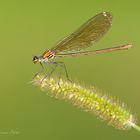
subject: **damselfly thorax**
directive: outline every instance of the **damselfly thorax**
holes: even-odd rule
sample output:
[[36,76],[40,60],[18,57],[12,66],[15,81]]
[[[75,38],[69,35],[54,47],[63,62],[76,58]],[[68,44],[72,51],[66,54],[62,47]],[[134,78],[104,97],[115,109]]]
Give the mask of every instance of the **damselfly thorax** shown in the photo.
[[41,63],[45,62],[49,62],[49,60],[54,58],[55,53],[49,50],[47,51],[46,51],[40,56],[34,56],[33,59],[34,64],[35,63],[40,62]]

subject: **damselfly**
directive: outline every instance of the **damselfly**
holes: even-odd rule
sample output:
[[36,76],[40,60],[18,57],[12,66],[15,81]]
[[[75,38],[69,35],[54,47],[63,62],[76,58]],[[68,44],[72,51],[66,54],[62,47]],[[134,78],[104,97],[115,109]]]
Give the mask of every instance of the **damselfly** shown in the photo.
[[[122,50],[126,50],[132,47],[132,45],[130,44],[121,45],[116,47],[102,49],[98,50],[88,51],[83,51],[81,50],[91,46],[92,45],[94,45],[96,41],[97,41],[108,31],[112,24],[112,17],[111,13],[107,12],[102,12],[104,13],[100,13],[90,19],[77,30],[73,33],[68,36],[58,43],[53,47],[50,49],[46,51],[40,56],[34,56],[33,58],[33,62],[36,64],[38,62],[40,63],[42,67],[43,67],[42,63],[53,64],[57,67],[59,65],[61,65],[65,70],[67,78],[68,78],[68,74],[64,63],[62,62],[60,62],[52,61],[53,58],[58,57],[70,57],[68,56],[75,57],[87,55],[93,55],[111,52]],[[52,69],[52,70],[49,74],[54,73],[52,72],[56,69]]]

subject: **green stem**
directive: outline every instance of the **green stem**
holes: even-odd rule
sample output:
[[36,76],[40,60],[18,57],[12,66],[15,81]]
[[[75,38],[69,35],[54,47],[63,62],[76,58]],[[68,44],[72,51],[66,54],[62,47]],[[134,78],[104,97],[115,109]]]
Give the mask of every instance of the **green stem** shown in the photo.
[[140,127],[135,124],[136,123],[129,122],[131,126],[135,129],[140,132]]

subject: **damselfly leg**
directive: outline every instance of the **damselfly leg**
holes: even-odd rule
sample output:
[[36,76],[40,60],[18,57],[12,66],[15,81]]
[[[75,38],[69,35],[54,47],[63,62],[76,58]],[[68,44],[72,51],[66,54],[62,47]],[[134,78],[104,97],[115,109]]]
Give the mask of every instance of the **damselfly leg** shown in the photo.
[[40,63],[41,67],[41,70],[33,76],[33,81],[35,77],[40,74],[44,72],[45,70],[45,69],[42,63]]
[[[51,76],[56,69],[57,67],[57,66],[56,64],[53,68],[51,65],[47,65],[51,68],[50,72],[47,73],[45,72],[46,73],[44,77],[42,78],[41,83],[47,78]],[[46,71],[46,70],[45,69],[45,71]]]
[[[72,82],[69,77],[66,67],[64,62],[56,62],[52,61],[50,62],[46,62],[48,63],[47,67],[48,65],[51,69],[49,73],[46,73],[46,74],[42,80],[41,82],[42,82],[47,78],[53,74],[55,71],[57,67],[58,69],[58,66],[64,70],[65,74],[66,77],[68,81]],[[61,76],[61,72],[59,76],[58,83],[59,83]],[[53,68],[53,66],[54,66],[54,67]],[[62,71],[62,70],[61,69],[61,71]]]
[[[64,62],[60,62],[56,61],[58,62],[49,62],[52,64],[59,66],[64,70],[65,74],[66,77],[68,81],[72,82],[69,77],[66,66]],[[61,78],[61,77],[60,76],[60,78]]]

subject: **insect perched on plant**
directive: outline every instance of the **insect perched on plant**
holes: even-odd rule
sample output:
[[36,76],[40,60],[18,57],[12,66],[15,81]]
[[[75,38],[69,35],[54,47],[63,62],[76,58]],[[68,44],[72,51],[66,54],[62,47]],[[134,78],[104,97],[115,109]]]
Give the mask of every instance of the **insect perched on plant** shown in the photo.
[[70,57],[68,56],[75,57],[87,55],[93,55],[111,52],[122,50],[126,50],[132,47],[132,45],[128,44],[122,45],[115,47],[102,49],[98,50],[88,51],[82,51],[82,49],[89,47],[92,45],[94,45],[96,41],[97,41],[108,31],[111,26],[112,22],[112,17],[111,13],[107,12],[102,12],[104,13],[100,13],[90,19],[77,30],[73,33],[69,35],[69,36],[65,38],[53,47],[50,49],[46,51],[40,56],[34,56],[33,58],[33,62],[36,64],[38,62],[40,63],[43,68],[44,68],[42,64],[42,63],[46,63],[50,65],[55,65],[54,69],[53,67],[50,73],[48,73],[46,77],[51,74],[53,73],[57,66],[60,66],[64,68],[66,75],[69,80],[68,75],[64,62],[60,62],[52,61],[53,58],[58,57]]

